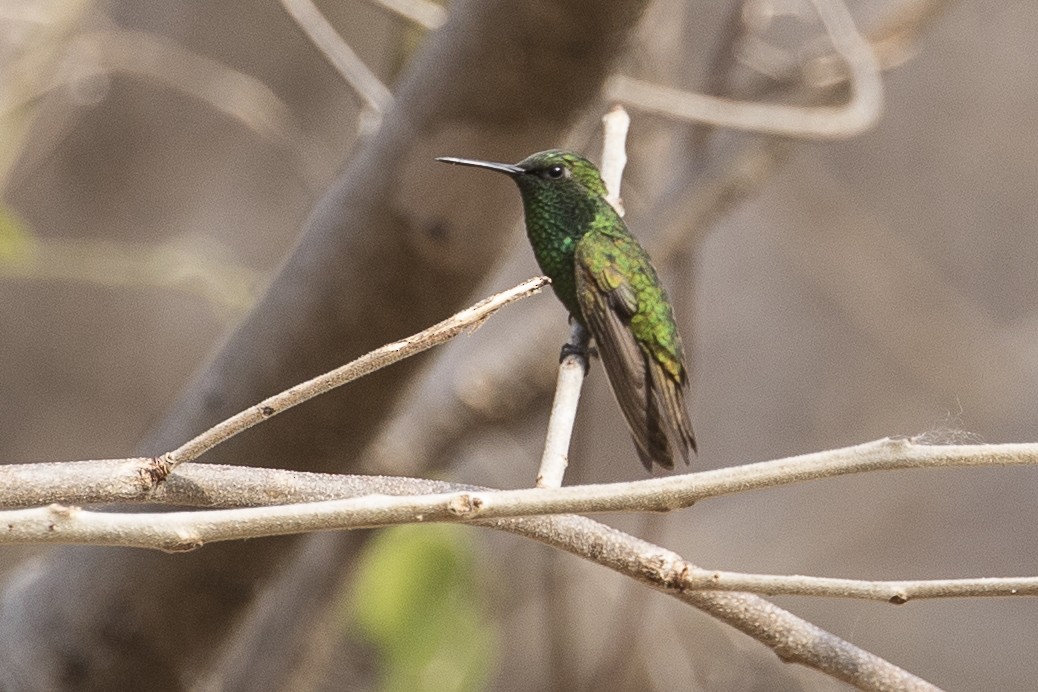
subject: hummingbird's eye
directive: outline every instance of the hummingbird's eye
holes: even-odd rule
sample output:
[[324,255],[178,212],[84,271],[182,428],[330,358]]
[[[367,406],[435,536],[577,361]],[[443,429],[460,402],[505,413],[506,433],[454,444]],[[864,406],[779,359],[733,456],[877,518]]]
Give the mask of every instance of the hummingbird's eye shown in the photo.
[[561,179],[566,174],[566,169],[562,164],[557,164],[545,169],[544,174],[545,177],[551,179]]

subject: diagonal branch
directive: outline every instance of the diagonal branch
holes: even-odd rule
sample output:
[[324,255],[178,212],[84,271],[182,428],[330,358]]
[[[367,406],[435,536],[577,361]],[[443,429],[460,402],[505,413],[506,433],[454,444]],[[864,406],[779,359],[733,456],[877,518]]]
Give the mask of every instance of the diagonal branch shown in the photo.
[[393,98],[391,92],[338,33],[311,0],[280,0],[282,6],[313,44],[354,90],[370,110],[380,114],[384,112],[391,106]]
[[509,304],[538,292],[549,280],[545,277],[533,277],[512,288],[493,295],[410,337],[384,345],[336,369],[304,382],[260,402],[225,420],[161,457],[167,473],[181,463],[193,461],[206,452],[236,435],[288,409],[387,366],[446,342],[466,330],[473,331],[497,311]]

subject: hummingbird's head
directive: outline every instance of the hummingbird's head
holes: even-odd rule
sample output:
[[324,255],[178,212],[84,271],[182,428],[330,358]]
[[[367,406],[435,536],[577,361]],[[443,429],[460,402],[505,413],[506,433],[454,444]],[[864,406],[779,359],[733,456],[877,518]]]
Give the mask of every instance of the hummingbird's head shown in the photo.
[[454,164],[478,167],[505,173],[513,178],[525,195],[542,192],[552,196],[590,196],[605,197],[606,189],[598,170],[587,158],[575,153],[557,149],[552,149],[532,154],[516,164],[507,164],[450,157],[438,157],[438,161]]
[[602,197],[606,196],[606,189],[598,170],[588,159],[577,153],[556,149],[552,149],[531,155],[515,165],[526,175],[546,182],[537,185],[553,185],[564,186],[577,184],[590,194]]

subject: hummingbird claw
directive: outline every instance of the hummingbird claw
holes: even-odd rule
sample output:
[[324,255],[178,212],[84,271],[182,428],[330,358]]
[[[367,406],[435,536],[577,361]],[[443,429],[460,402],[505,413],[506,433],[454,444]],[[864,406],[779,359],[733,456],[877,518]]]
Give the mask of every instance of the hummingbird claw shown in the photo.
[[568,342],[561,347],[559,361],[561,363],[571,357],[576,359],[582,365],[585,377],[588,375],[589,369],[590,348],[586,343],[578,345]]

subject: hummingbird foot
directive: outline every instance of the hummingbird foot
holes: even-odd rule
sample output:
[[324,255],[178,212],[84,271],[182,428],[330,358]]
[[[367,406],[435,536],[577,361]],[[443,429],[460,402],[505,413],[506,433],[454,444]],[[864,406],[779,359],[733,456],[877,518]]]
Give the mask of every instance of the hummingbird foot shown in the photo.
[[569,341],[562,346],[559,359],[561,363],[570,357],[577,358],[581,364],[586,378],[589,371],[590,358],[592,354],[592,349],[590,346],[591,337],[589,332],[578,321],[571,319],[570,323],[571,329],[571,335]]
[[579,344],[567,343],[562,346],[560,353],[559,360],[560,364],[570,358],[576,359],[581,365],[583,369],[585,378],[589,371],[589,367],[590,347],[586,344]]
[[579,345],[567,342],[562,347],[560,353],[560,362],[569,356],[574,356],[586,359],[589,357],[590,347],[586,344],[581,344]]

